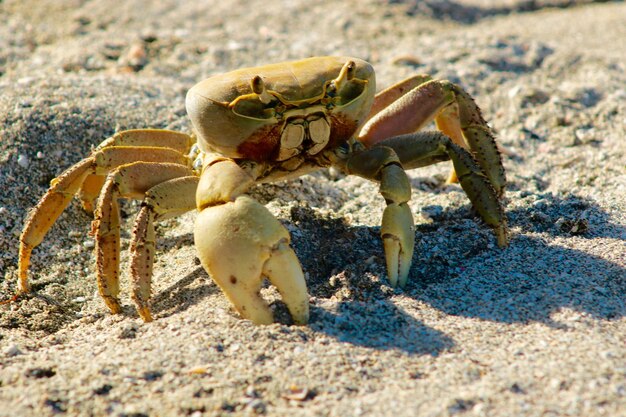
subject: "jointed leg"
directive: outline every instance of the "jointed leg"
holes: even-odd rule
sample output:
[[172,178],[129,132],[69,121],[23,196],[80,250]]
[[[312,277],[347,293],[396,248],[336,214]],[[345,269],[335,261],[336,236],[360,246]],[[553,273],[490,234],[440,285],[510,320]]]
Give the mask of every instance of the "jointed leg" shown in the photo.
[[117,168],[108,175],[97,203],[94,220],[92,224],[92,231],[96,242],[97,270],[97,279],[100,294],[111,311],[115,313],[120,311],[118,296],[119,292],[119,259],[120,247],[118,198],[125,198],[143,199],[146,192],[157,185],[176,178],[193,176],[193,172],[188,166],[169,163],[135,162]]
[[[94,153],[105,149],[116,148],[123,149],[122,153],[128,154],[132,158],[118,164],[119,165],[136,161],[159,162],[145,154],[146,149],[151,148],[164,148],[175,151],[182,155],[186,155],[195,142],[195,138],[181,132],[157,129],[136,129],[119,132],[104,141],[95,149]],[[84,181],[79,193],[79,197],[84,209],[90,213],[95,209],[95,203],[102,187],[108,170],[99,170],[98,174],[89,175]],[[160,162],[179,162],[173,160],[165,159]]]
[[146,192],[140,211],[136,219],[130,247],[131,263],[132,297],[143,320],[147,322],[152,320],[149,304],[151,296],[151,285],[156,241],[154,229],[154,221],[162,220],[180,215],[196,208],[195,196],[199,178],[195,176],[175,178],[157,185]]
[[[492,133],[471,96],[458,86],[447,81],[430,80],[410,90],[374,115],[370,119],[361,130],[359,140],[369,148],[382,140],[395,136],[415,132],[434,119],[439,129],[447,135],[458,145],[470,150],[481,168],[499,195],[503,194],[505,182],[504,168]],[[390,88],[391,91],[403,91],[404,82]]]
[[404,167],[409,169],[427,165],[440,160],[452,159],[453,164],[459,178],[460,183],[481,218],[493,229],[500,247],[505,247],[508,243],[508,233],[506,220],[498,192],[494,188],[489,180],[484,174],[477,162],[468,151],[452,142],[447,136],[437,132],[421,132],[417,133],[399,136],[382,141],[378,146],[387,147],[394,149]]
[[196,141],[192,136],[181,132],[161,129],[132,129],[130,130],[120,131],[102,142],[95,150],[96,151],[109,147],[119,146],[136,147],[160,147],[172,149],[184,154],[186,154]]
[[160,147],[116,146],[112,146],[103,148],[94,152],[89,159],[93,161],[92,171],[83,182],[78,195],[85,210],[91,213],[95,208],[95,203],[101,192],[107,174],[113,169],[119,166],[135,162],[155,162],[174,163],[184,165],[189,165],[190,161],[186,155],[172,148]]
[[30,211],[20,238],[19,261],[19,292],[29,292],[28,274],[31,252],[41,241],[76,193],[80,191],[83,204],[88,210],[93,210],[93,200],[100,192],[105,174],[118,166],[136,161],[168,162],[182,164],[189,164],[186,154],[194,143],[194,139],[188,135],[171,131],[146,129],[121,132],[106,140],[87,158],[76,164],[51,181],[51,186],[35,207]]
[[367,121],[386,108],[401,97],[420,85],[433,79],[428,75],[421,74],[410,77],[383,90],[376,94],[375,99],[367,119]]
[[405,286],[411,265],[414,248],[414,227],[412,215],[407,203],[410,199],[411,189],[409,181],[397,155],[391,147],[378,146],[353,155],[346,164],[347,173],[357,175],[380,182],[380,192],[388,204],[383,213],[381,229],[389,280],[392,286]]
[[19,273],[19,292],[25,293],[30,291],[30,286],[28,282],[28,270],[30,263],[30,256],[33,249],[41,243],[45,235],[55,222],[58,217],[70,202],[84,180],[92,169],[93,162],[89,159],[85,159],[70,168],[58,177],[52,180],[50,188],[35,207],[30,211],[20,238],[19,259],[18,269]]

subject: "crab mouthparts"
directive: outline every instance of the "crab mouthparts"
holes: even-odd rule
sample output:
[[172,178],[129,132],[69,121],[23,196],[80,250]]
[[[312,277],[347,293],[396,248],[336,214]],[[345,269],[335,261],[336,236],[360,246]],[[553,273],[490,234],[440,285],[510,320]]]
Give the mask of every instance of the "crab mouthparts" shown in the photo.
[[306,117],[300,117],[291,119],[286,122],[281,134],[280,147],[277,161],[283,161],[299,154],[306,149],[307,155],[315,155],[325,148],[329,141],[331,128],[329,123],[323,115],[310,115]]

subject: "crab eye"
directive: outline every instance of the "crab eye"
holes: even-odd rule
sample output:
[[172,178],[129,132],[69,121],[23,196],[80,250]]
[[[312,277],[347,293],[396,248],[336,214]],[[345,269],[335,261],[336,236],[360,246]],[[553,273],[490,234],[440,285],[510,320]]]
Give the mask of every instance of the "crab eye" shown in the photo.
[[279,103],[267,90],[264,80],[257,74],[250,81],[250,87],[253,93],[238,97],[233,103],[229,106],[234,113],[240,116],[256,119],[267,120],[275,117],[276,113],[275,107]]
[[266,88],[265,84],[262,78],[257,74],[251,81],[251,88],[253,92],[257,95],[259,99],[262,103],[267,104],[271,102],[274,98],[268,92]]
[[354,61],[349,61],[345,64],[346,70],[346,79],[351,81],[354,77],[356,73],[356,65]]
[[367,82],[366,80],[361,80],[356,78],[357,67],[355,61],[347,61],[341,69],[336,79],[334,79],[327,82],[325,91],[326,97],[333,98],[337,97],[337,99],[333,100],[336,105],[345,105],[351,102],[360,96],[363,92],[364,86]]
[[263,80],[260,76],[256,75],[251,81],[251,87],[254,93],[258,94],[259,95],[265,90],[265,86]]
[[345,106],[352,102],[362,95],[365,89],[366,81],[355,79],[344,82],[338,89],[337,83],[333,80],[328,83],[325,93],[326,97],[331,98],[335,106]]

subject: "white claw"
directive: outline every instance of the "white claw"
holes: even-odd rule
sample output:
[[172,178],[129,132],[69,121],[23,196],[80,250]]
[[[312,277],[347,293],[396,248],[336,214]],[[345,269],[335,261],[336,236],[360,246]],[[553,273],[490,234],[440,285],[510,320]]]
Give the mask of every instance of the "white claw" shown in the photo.
[[259,292],[265,275],[277,287],[295,322],[304,325],[308,320],[308,295],[304,278],[299,262],[289,244],[289,233],[265,207],[251,198],[244,195],[229,203],[206,208],[199,213],[195,227],[195,239],[199,257],[203,265],[241,315],[257,324],[270,324],[274,322],[273,314],[265,300],[261,298]]
[[392,287],[396,287],[398,283],[398,271],[399,261],[400,243],[396,238],[392,237],[383,237],[383,241],[389,282]]
[[299,262],[294,252],[286,242],[282,242],[273,250],[263,269],[263,273],[269,280],[272,284],[276,286],[282,297],[283,301],[287,306],[295,323],[303,325],[307,323],[309,318],[309,299],[305,279]]
[[414,239],[411,235],[411,244],[410,251],[404,250],[404,249],[400,251],[399,274],[399,286],[402,287],[406,286],[406,285],[412,262],[412,258],[414,247]]
[[410,210],[406,203],[400,204],[389,204],[384,211],[381,229],[381,233],[383,240],[387,268],[390,285],[395,288],[398,285],[403,288],[406,284],[412,261],[412,257],[414,249],[414,228],[412,215]]

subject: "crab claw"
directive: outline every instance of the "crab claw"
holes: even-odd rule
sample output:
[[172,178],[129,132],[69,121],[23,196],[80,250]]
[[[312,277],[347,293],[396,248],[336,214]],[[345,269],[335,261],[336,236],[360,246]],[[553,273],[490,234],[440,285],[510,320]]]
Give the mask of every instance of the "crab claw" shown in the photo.
[[411,264],[414,247],[414,228],[412,215],[410,210],[406,203],[397,204],[393,203],[387,206],[383,214],[381,229],[389,281],[392,287],[398,286],[402,287],[406,285],[407,280]]
[[229,299],[241,316],[258,324],[270,324],[274,322],[273,314],[266,301],[262,299],[259,292],[265,276],[277,288],[295,323],[307,324],[309,315],[309,299],[303,273],[299,262],[294,252],[289,246],[290,237],[287,231],[265,207],[248,196],[243,195],[230,202],[219,205],[207,207],[199,213],[195,226],[195,241],[201,263]]

